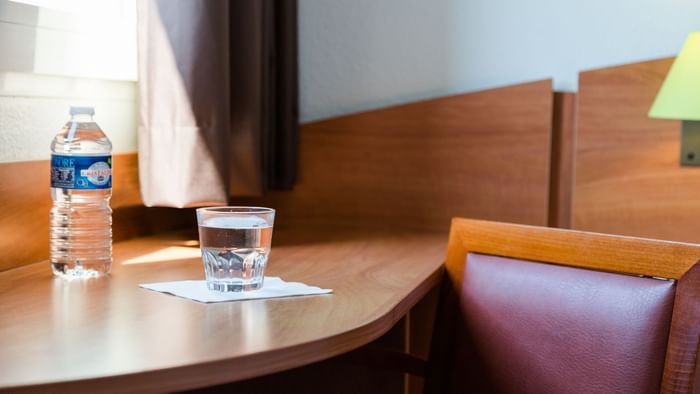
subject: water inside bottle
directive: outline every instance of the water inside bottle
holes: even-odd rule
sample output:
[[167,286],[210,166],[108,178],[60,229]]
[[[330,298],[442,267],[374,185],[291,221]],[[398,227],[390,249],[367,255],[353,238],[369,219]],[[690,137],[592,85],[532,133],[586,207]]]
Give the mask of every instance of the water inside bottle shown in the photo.
[[[50,261],[54,274],[66,278],[98,277],[109,272],[112,260],[112,211],[109,205],[111,194],[111,187],[107,187],[107,181],[111,185],[111,142],[93,120],[91,115],[75,114],[54,139],[51,146],[52,152],[52,181],[51,194],[54,203],[50,213]],[[67,164],[54,163],[54,156],[65,161],[96,161],[95,165],[79,171]],[[103,163],[99,161],[108,159],[109,163]],[[67,187],[54,187],[61,184]]]

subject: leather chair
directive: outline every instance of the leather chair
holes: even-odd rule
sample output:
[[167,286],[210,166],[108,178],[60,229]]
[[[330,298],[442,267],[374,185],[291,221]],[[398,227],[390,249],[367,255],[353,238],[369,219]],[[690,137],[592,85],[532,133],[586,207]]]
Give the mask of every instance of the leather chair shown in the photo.
[[465,219],[454,219],[451,228],[446,266],[447,280],[440,303],[426,380],[426,392],[442,393],[699,393],[698,348],[700,336],[700,263],[700,245],[679,243]]

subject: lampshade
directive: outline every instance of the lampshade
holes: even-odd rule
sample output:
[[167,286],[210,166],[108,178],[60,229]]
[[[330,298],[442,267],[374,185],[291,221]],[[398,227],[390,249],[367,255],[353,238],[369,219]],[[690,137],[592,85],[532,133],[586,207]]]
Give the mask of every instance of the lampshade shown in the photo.
[[649,112],[649,117],[658,118],[693,120],[700,121],[700,32],[692,32],[688,37],[680,53],[674,62]]

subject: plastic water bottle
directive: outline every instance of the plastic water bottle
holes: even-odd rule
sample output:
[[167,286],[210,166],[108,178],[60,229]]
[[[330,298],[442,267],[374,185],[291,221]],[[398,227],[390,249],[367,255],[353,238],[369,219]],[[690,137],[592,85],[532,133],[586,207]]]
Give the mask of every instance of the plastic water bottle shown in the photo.
[[66,278],[80,278],[101,276],[109,272],[112,260],[112,211],[109,206],[112,182],[111,172],[112,166],[111,143],[93,119],[94,107],[70,107],[71,119],[59,132],[51,143],[51,195],[54,203],[50,213],[50,261],[54,274]]

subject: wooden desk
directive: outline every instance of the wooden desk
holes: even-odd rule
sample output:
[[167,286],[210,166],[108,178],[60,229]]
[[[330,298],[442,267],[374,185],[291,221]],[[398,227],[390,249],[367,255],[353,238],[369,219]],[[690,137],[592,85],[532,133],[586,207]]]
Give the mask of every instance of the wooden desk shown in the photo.
[[39,263],[0,273],[0,389],[24,392],[45,391],[96,392],[173,391],[236,381],[289,369],[332,357],[367,344],[387,331],[439,281],[447,238],[444,234],[404,234],[372,232],[328,231],[316,234],[276,232],[267,274],[335,290],[332,295],[213,304],[203,304],[138,288],[139,283],[204,278],[196,241],[182,234],[146,238],[114,244],[115,263],[110,278],[68,282],[52,277],[48,263]]

